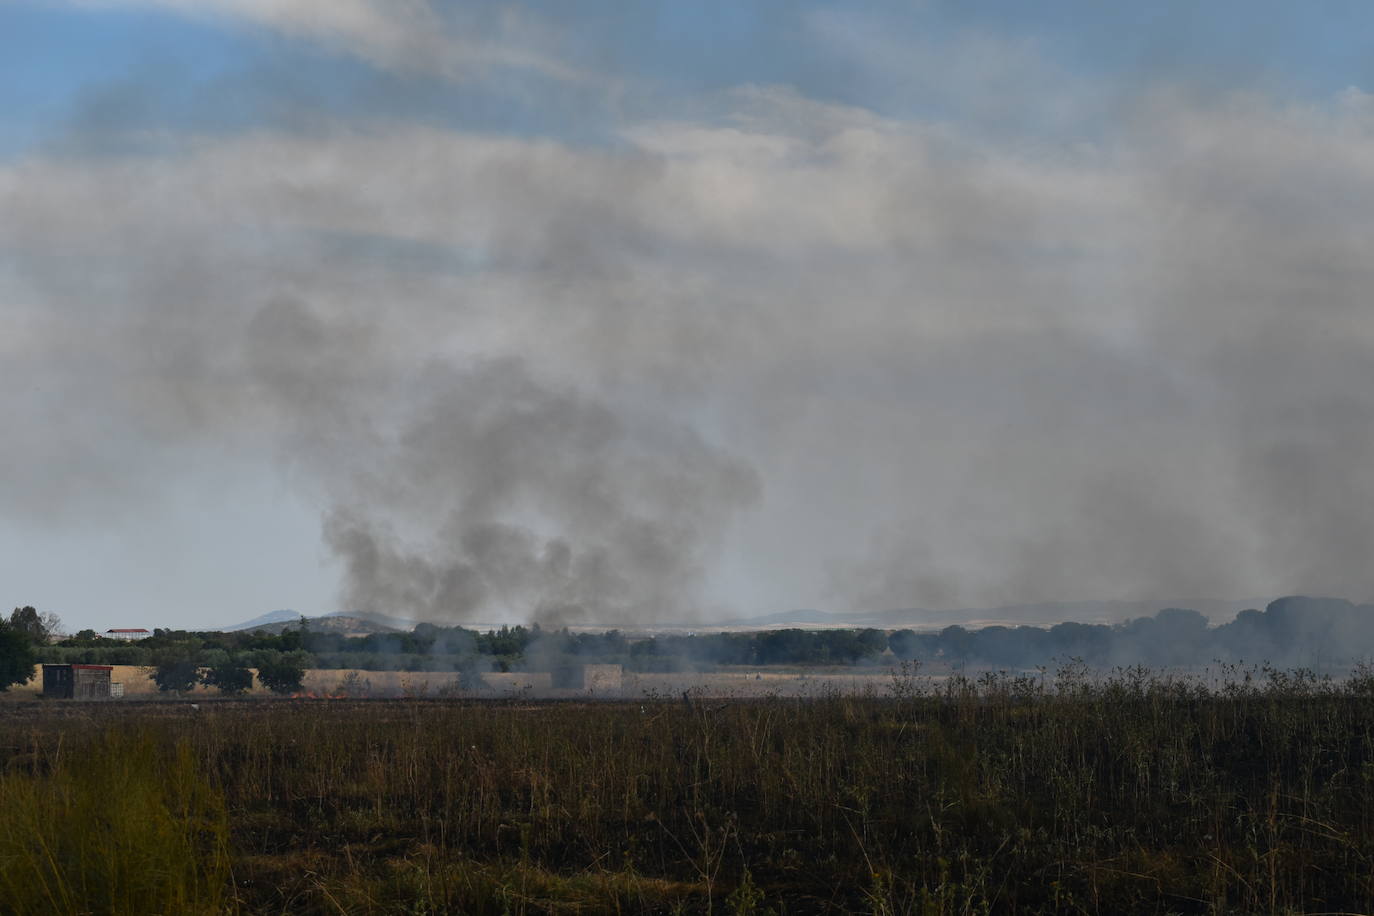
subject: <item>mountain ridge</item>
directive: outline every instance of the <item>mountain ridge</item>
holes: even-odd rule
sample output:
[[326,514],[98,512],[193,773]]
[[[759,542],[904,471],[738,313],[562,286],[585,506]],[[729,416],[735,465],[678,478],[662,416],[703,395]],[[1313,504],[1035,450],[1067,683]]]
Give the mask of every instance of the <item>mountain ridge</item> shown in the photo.
[[281,609],[264,614],[246,621],[218,628],[218,632],[262,631],[276,634],[304,620],[309,630],[343,632],[355,635],[364,635],[368,633],[405,632],[413,628],[414,622],[381,614],[368,614],[357,612],[337,612],[316,616],[305,615],[289,609]]

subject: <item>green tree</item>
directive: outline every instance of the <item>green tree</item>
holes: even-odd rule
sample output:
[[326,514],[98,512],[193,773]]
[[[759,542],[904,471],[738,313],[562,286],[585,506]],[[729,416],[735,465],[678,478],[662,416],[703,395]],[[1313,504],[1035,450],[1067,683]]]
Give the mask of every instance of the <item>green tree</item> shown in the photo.
[[304,645],[304,638],[307,633],[305,618],[303,616],[297,629],[284,628],[278,639],[278,645],[281,651],[288,652],[302,649]]
[[59,633],[62,628],[62,622],[59,616],[50,612],[40,614],[33,606],[15,607],[8,621],[12,627],[26,636],[36,645],[46,645],[52,636]]
[[918,657],[921,653],[921,642],[917,634],[912,629],[900,629],[889,635],[888,640],[889,646],[897,658],[908,660]]
[[251,688],[253,679],[252,671],[248,668],[229,662],[224,662],[208,669],[201,677],[202,683],[217,688],[222,694],[234,696],[244,693]]
[[9,624],[12,629],[28,638],[32,642],[36,644],[46,643],[46,632],[41,617],[35,608],[31,606],[25,606],[21,608],[16,607],[10,617]]
[[869,628],[859,630],[857,640],[865,655],[873,655],[880,654],[888,648],[888,637],[884,630]]
[[26,634],[13,628],[10,624],[0,618],[0,692],[6,691],[11,685],[27,683],[32,677],[36,659],[32,642]]
[[283,694],[301,690],[305,669],[298,659],[287,655],[279,655],[273,658],[266,658],[260,661],[258,668],[258,679],[265,686],[276,693]]
[[156,662],[151,676],[160,691],[190,692],[199,681],[199,667],[195,659],[185,655],[166,655]]

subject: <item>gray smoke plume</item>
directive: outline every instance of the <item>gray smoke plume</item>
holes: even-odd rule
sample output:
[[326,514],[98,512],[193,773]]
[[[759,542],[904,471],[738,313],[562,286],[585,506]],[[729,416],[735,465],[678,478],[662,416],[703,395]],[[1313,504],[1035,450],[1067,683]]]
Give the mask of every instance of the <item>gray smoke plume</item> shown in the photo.
[[[467,370],[438,367],[422,372],[421,391],[409,414],[373,457],[378,463],[354,477],[351,498],[340,501],[325,520],[326,541],[346,561],[346,601],[352,606],[398,610],[426,620],[470,620],[482,609],[549,623],[613,623],[660,619],[690,619],[700,608],[699,583],[710,554],[710,541],[734,511],[753,500],[758,484],[753,470],[667,418],[621,413],[577,393],[553,390],[537,381],[519,360],[502,360]],[[408,542],[387,520],[398,516],[413,523],[422,518],[422,543]]]
[[343,600],[348,607],[403,614],[419,620],[461,622],[481,613],[559,623],[612,623],[696,615],[703,567],[710,561],[710,541],[735,510],[753,501],[759,484],[751,468],[707,442],[690,427],[652,410],[604,402],[539,380],[520,359],[477,360],[466,366],[431,360],[376,380],[370,395],[357,397],[329,365],[346,353],[361,358],[372,335],[334,328],[302,304],[283,301],[264,308],[253,320],[249,336],[265,392],[303,422],[302,436],[291,443],[295,459],[309,462],[312,479],[322,482],[330,505],[323,524],[326,543],[344,562]]
[[[632,98],[594,144],[379,114],[213,134],[154,136],[95,155],[93,141],[0,162],[0,417],[21,443],[0,455],[0,504],[15,543],[126,529],[153,506],[191,490],[211,504],[220,479],[278,475],[323,521],[325,548],[343,564],[342,606],[458,623],[491,615],[615,623],[825,604],[843,609],[1305,593],[1374,598],[1374,517],[1361,502],[1374,488],[1374,325],[1371,321],[1374,104],[1360,91],[1296,102],[1214,92],[1200,97],[1150,84],[1109,103],[1085,89],[1084,112],[1057,111],[1065,136],[997,131],[995,114],[965,124],[820,101],[784,87],[746,86],[657,108]],[[389,66],[409,45],[398,40],[357,51]],[[1018,85],[1020,70],[1000,70],[965,92]],[[148,532],[143,569],[163,563],[157,532]],[[1034,75],[1033,48],[1011,61]]]

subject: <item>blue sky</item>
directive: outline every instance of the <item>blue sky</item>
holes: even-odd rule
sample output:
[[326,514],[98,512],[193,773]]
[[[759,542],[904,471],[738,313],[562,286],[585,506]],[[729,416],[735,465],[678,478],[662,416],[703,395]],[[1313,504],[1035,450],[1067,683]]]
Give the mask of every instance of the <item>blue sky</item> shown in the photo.
[[381,0],[0,0],[0,414],[28,446],[0,458],[0,577],[13,596],[84,626],[216,625],[288,606],[310,614],[356,608],[449,621],[703,621],[791,608],[955,607],[1049,600],[1230,598],[1301,591],[1371,598],[1374,526],[1349,510],[1348,494],[1371,488],[1374,402],[1363,390],[1374,331],[1364,314],[1374,186],[1374,9],[1363,3],[679,2],[390,3]]
[[[1108,94],[1131,94],[1152,83],[1176,84],[1201,92],[1256,91],[1304,99],[1369,84],[1374,63],[1369,41],[1374,9],[1356,2],[1107,4],[1080,2],[742,3],[714,0],[698,3],[542,3],[527,6],[567,36],[563,50],[573,61],[626,79],[647,105],[676,105],[699,95],[744,84],[789,85],[809,97],[866,106],[894,116],[934,110],[953,119],[948,87],[911,82],[877,71],[820,39],[808,17],[831,16],[910,47],[913,58],[923,49],[986,35],[1035,48],[1047,61]],[[559,109],[569,96],[546,84],[516,99],[502,86],[456,86],[413,74],[383,73],[353,56],[252,23],[184,14],[139,4],[90,5],[9,0],[0,7],[0,57],[6,62],[0,90],[0,151],[11,157],[54,142],[76,128],[230,130],[322,112],[341,118],[374,115],[417,117],[487,129],[586,136],[589,120],[604,127],[608,112],[582,98],[572,119]]]

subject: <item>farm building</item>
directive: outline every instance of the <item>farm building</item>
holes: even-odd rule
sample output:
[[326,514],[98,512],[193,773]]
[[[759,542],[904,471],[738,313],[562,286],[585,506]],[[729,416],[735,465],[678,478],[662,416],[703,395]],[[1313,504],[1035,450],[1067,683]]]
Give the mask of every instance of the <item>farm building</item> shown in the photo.
[[46,663],[43,667],[43,696],[57,698],[94,699],[106,699],[111,697],[112,666],[76,664],[64,665]]
[[150,637],[152,634],[146,628],[115,628],[106,630],[103,635],[105,638],[129,640],[138,640]]
[[615,664],[590,664],[558,667],[552,671],[552,686],[557,689],[571,689],[591,692],[606,695],[616,695],[622,690],[622,666]]

